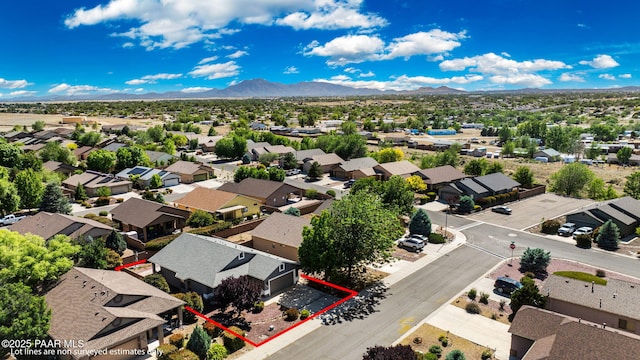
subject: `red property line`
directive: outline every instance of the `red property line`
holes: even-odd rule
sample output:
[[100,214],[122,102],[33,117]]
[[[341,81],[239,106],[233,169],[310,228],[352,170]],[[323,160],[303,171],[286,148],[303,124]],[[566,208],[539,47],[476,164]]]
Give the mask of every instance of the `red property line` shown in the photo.
[[123,269],[131,267],[137,265],[142,264],[147,262],[146,258],[145,260],[141,260],[127,264],[119,266],[114,269],[116,271],[120,271]]

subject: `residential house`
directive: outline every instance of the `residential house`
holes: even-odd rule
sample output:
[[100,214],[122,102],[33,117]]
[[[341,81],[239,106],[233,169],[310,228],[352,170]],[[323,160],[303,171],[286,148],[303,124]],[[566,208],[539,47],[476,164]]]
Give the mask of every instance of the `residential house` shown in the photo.
[[294,196],[300,197],[304,194],[304,190],[288,184],[274,181],[250,178],[246,178],[239,183],[224,183],[218,190],[230,192],[246,196],[257,199],[264,205],[272,207],[279,207],[287,204],[290,198]]
[[302,167],[303,164],[308,161],[314,156],[320,155],[324,155],[326,153],[321,149],[309,149],[307,150],[302,150],[294,152],[295,157],[299,167]]
[[[280,156],[284,156],[288,153],[295,153],[296,150],[291,147],[282,145],[268,145],[263,147],[259,146],[254,147],[250,150],[254,160],[258,160],[260,156],[268,153],[271,154],[275,154]],[[261,143],[256,143],[259,144]]]
[[8,142],[13,142],[18,141],[25,138],[31,137],[31,135],[29,132],[21,131],[10,131],[12,132],[4,133],[3,138]]
[[258,131],[264,131],[268,130],[268,128],[265,124],[260,122],[254,121],[249,125],[251,129],[251,130]]
[[205,134],[198,134],[191,132],[186,132],[170,131],[171,134],[178,135],[182,135],[186,137],[190,141],[196,139],[197,141],[197,147],[201,149],[206,152],[211,152],[215,151],[215,146],[218,141],[224,137],[216,135],[212,136],[209,136]]
[[640,201],[628,196],[604,202],[601,202],[591,206],[586,207],[575,212],[567,215],[567,221],[575,223],[578,226],[588,226],[595,229],[603,224],[609,219],[618,226],[622,237],[635,234],[635,230],[640,224]]
[[355,158],[345,161],[337,166],[333,170],[333,176],[338,178],[345,179],[356,179],[356,180],[361,178],[375,176],[375,172],[374,167],[380,164],[376,160],[370,157],[363,157],[361,158]]
[[401,161],[384,163],[374,166],[374,170],[378,173],[382,175],[383,180],[387,180],[393,176],[400,176],[406,178],[416,174],[420,171],[420,168],[415,165],[406,159]]
[[443,186],[438,190],[438,194],[441,199],[448,202],[458,198],[463,195],[471,196],[475,201],[487,197],[510,192],[517,189],[521,184],[510,178],[502,173],[494,173],[486,175],[472,178],[465,178]]
[[252,216],[260,213],[261,201],[247,196],[229,192],[200,187],[196,187],[195,189],[185,195],[185,196],[174,201],[175,207],[193,212],[196,210],[203,210],[221,219],[228,220],[240,219],[248,216]]
[[79,160],[86,160],[90,152],[91,152],[97,149],[96,148],[89,146],[81,146],[73,150],[73,155]]
[[251,232],[253,244],[253,248],[258,250],[294,261],[299,263],[298,253],[298,249],[303,239],[302,234],[304,226],[310,226],[311,222],[309,218],[296,216],[280,213],[273,213]]
[[44,163],[43,164],[43,168],[53,172],[59,173],[68,176],[75,173],[79,168],[72,165],[70,165],[56,161],[50,160]]
[[199,163],[184,161],[180,160],[169,166],[163,170],[179,175],[181,183],[191,183],[199,181],[203,181],[214,177],[214,170],[211,166]]
[[169,284],[184,291],[194,291],[204,295],[213,293],[213,289],[219,285],[224,279],[246,275],[261,282],[263,288],[262,295],[267,296],[276,293],[297,283],[299,277],[298,272],[298,266],[294,261],[282,258],[247,247],[235,244],[220,238],[197,235],[189,233],[183,233],[147,261],[161,267],[161,272]]
[[308,173],[313,163],[318,162],[320,166],[323,173],[330,173],[333,169],[345,161],[333,152],[328,154],[318,155],[312,156],[309,160],[304,163],[303,168],[303,172]]
[[138,239],[145,243],[148,241],[158,237],[170,234],[176,231],[181,231],[184,227],[191,212],[156,202],[135,198],[131,198],[111,210],[112,219],[121,225],[122,232],[135,231]]
[[82,184],[88,196],[93,197],[97,196],[97,190],[102,187],[105,187],[109,189],[112,195],[116,195],[132,191],[132,182],[127,179],[119,179],[110,174],[105,174],[90,170],[88,170],[83,173],[74,175],[68,178],[62,182],[62,185],[72,191],[76,190],[78,184]]
[[640,284],[616,279],[608,279],[606,286],[555,275],[550,275],[540,292],[547,296],[546,309],[599,324],[605,324],[610,327],[636,334],[640,334],[640,293]]
[[549,311],[525,305],[517,313],[509,329],[512,335],[510,353],[510,359],[535,360],[610,359],[636,359],[640,351],[640,337],[624,332],[616,331],[607,324],[587,322],[580,318],[566,316]]
[[91,219],[56,213],[39,212],[9,226],[8,229],[22,234],[30,233],[41,237],[46,240],[50,239],[59,234],[68,236],[73,239],[89,236],[93,238],[105,237],[112,232],[113,228]]
[[162,187],[168,187],[178,185],[182,177],[169,171],[141,166],[136,166],[133,168],[127,168],[116,174],[117,179],[129,180],[132,176],[139,175],[138,183],[141,188],[151,187],[151,180],[153,176],[157,174],[162,179]]
[[113,142],[103,147],[102,149],[105,150],[111,151],[115,153],[119,149],[123,147],[127,147],[127,145],[123,143],[115,142]]
[[177,158],[173,155],[163,152],[146,150],[145,152],[149,158],[150,162],[154,164],[160,165],[165,165],[169,164]]
[[546,148],[536,152],[533,154],[533,158],[547,158],[548,162],[553,162],[561,160],[561,153],[556,150],[552,148]]
[[[184,302],[124,272],[74,267],[60,278],[57,283],[45,296],[46,303],[51,312],[50,327],[48,333],[50,338],[70,355],[61,358],[82,360],[95,359],[123,360],[137,358],[137,355],[146,353],[150,341],[157,339],[161,345],[164,341],[163,325],[177,312],[178,322],[182,321],[182,307]],[[107,350],[106,354],[93,357],[89,356],[92,352]]]
[[145,130],[148,128],[145,126],[134,125],[126,124],[116,124],[112,125],[102,125],[101,127],[101,131],[108,134],[114,133],[118,134],[122,133],[127,127],[130,131],[138,131]]
[[[628,165],[640,166],[640,155],[636,154],[632,154],[629,159],[628,161]],[[606,160],[608,164],[619,164],[619,161],[616,153],[608,153],[607,156]]]
[[428,190],[432,191],[436,191],[443,186],[453,182],[467,178],[469,176],[458,170],[450,165],[446,165],[433,168],[425,169],[419,171],[418,175],[422,177],[426,185]]

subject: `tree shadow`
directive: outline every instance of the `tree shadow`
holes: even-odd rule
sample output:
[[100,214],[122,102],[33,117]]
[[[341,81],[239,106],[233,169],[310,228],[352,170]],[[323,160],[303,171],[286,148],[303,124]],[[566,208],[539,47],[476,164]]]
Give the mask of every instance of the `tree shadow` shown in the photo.
[[359,294],[327,312],[321,315],[321,319],[324,325],[333,325],[340,324],[344,321],[353,321],[359,319],[361,320],[374,313],[378,312],[377,307],[383,299],[387,297],[388,288],[381,280],[372,286],[360,292]]

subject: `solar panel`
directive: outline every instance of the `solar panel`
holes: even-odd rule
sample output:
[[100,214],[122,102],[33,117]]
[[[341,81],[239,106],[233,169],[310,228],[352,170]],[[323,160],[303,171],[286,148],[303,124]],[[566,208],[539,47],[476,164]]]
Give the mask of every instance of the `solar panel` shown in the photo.
[[148,170],[147,168],[139,167],[134,167],[129,173],[129,175],[139,175],[147,171]]

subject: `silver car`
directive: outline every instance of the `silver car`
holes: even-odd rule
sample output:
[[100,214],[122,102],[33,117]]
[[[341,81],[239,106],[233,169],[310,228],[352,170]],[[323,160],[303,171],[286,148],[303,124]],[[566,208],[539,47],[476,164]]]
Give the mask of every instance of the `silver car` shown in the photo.
[[410,249],[411,249],[417,252],[422,251],[425,246],[425,241],[416,237],[413,236],[408,238],[404,238],[400,240],[398,245],[405,248]]
[[591,235],[593,232],[593,228],[589,227],[580,227],[582,228],[578,228],[574,233],[573,231],[573,236],[574,240],[578,235]]

